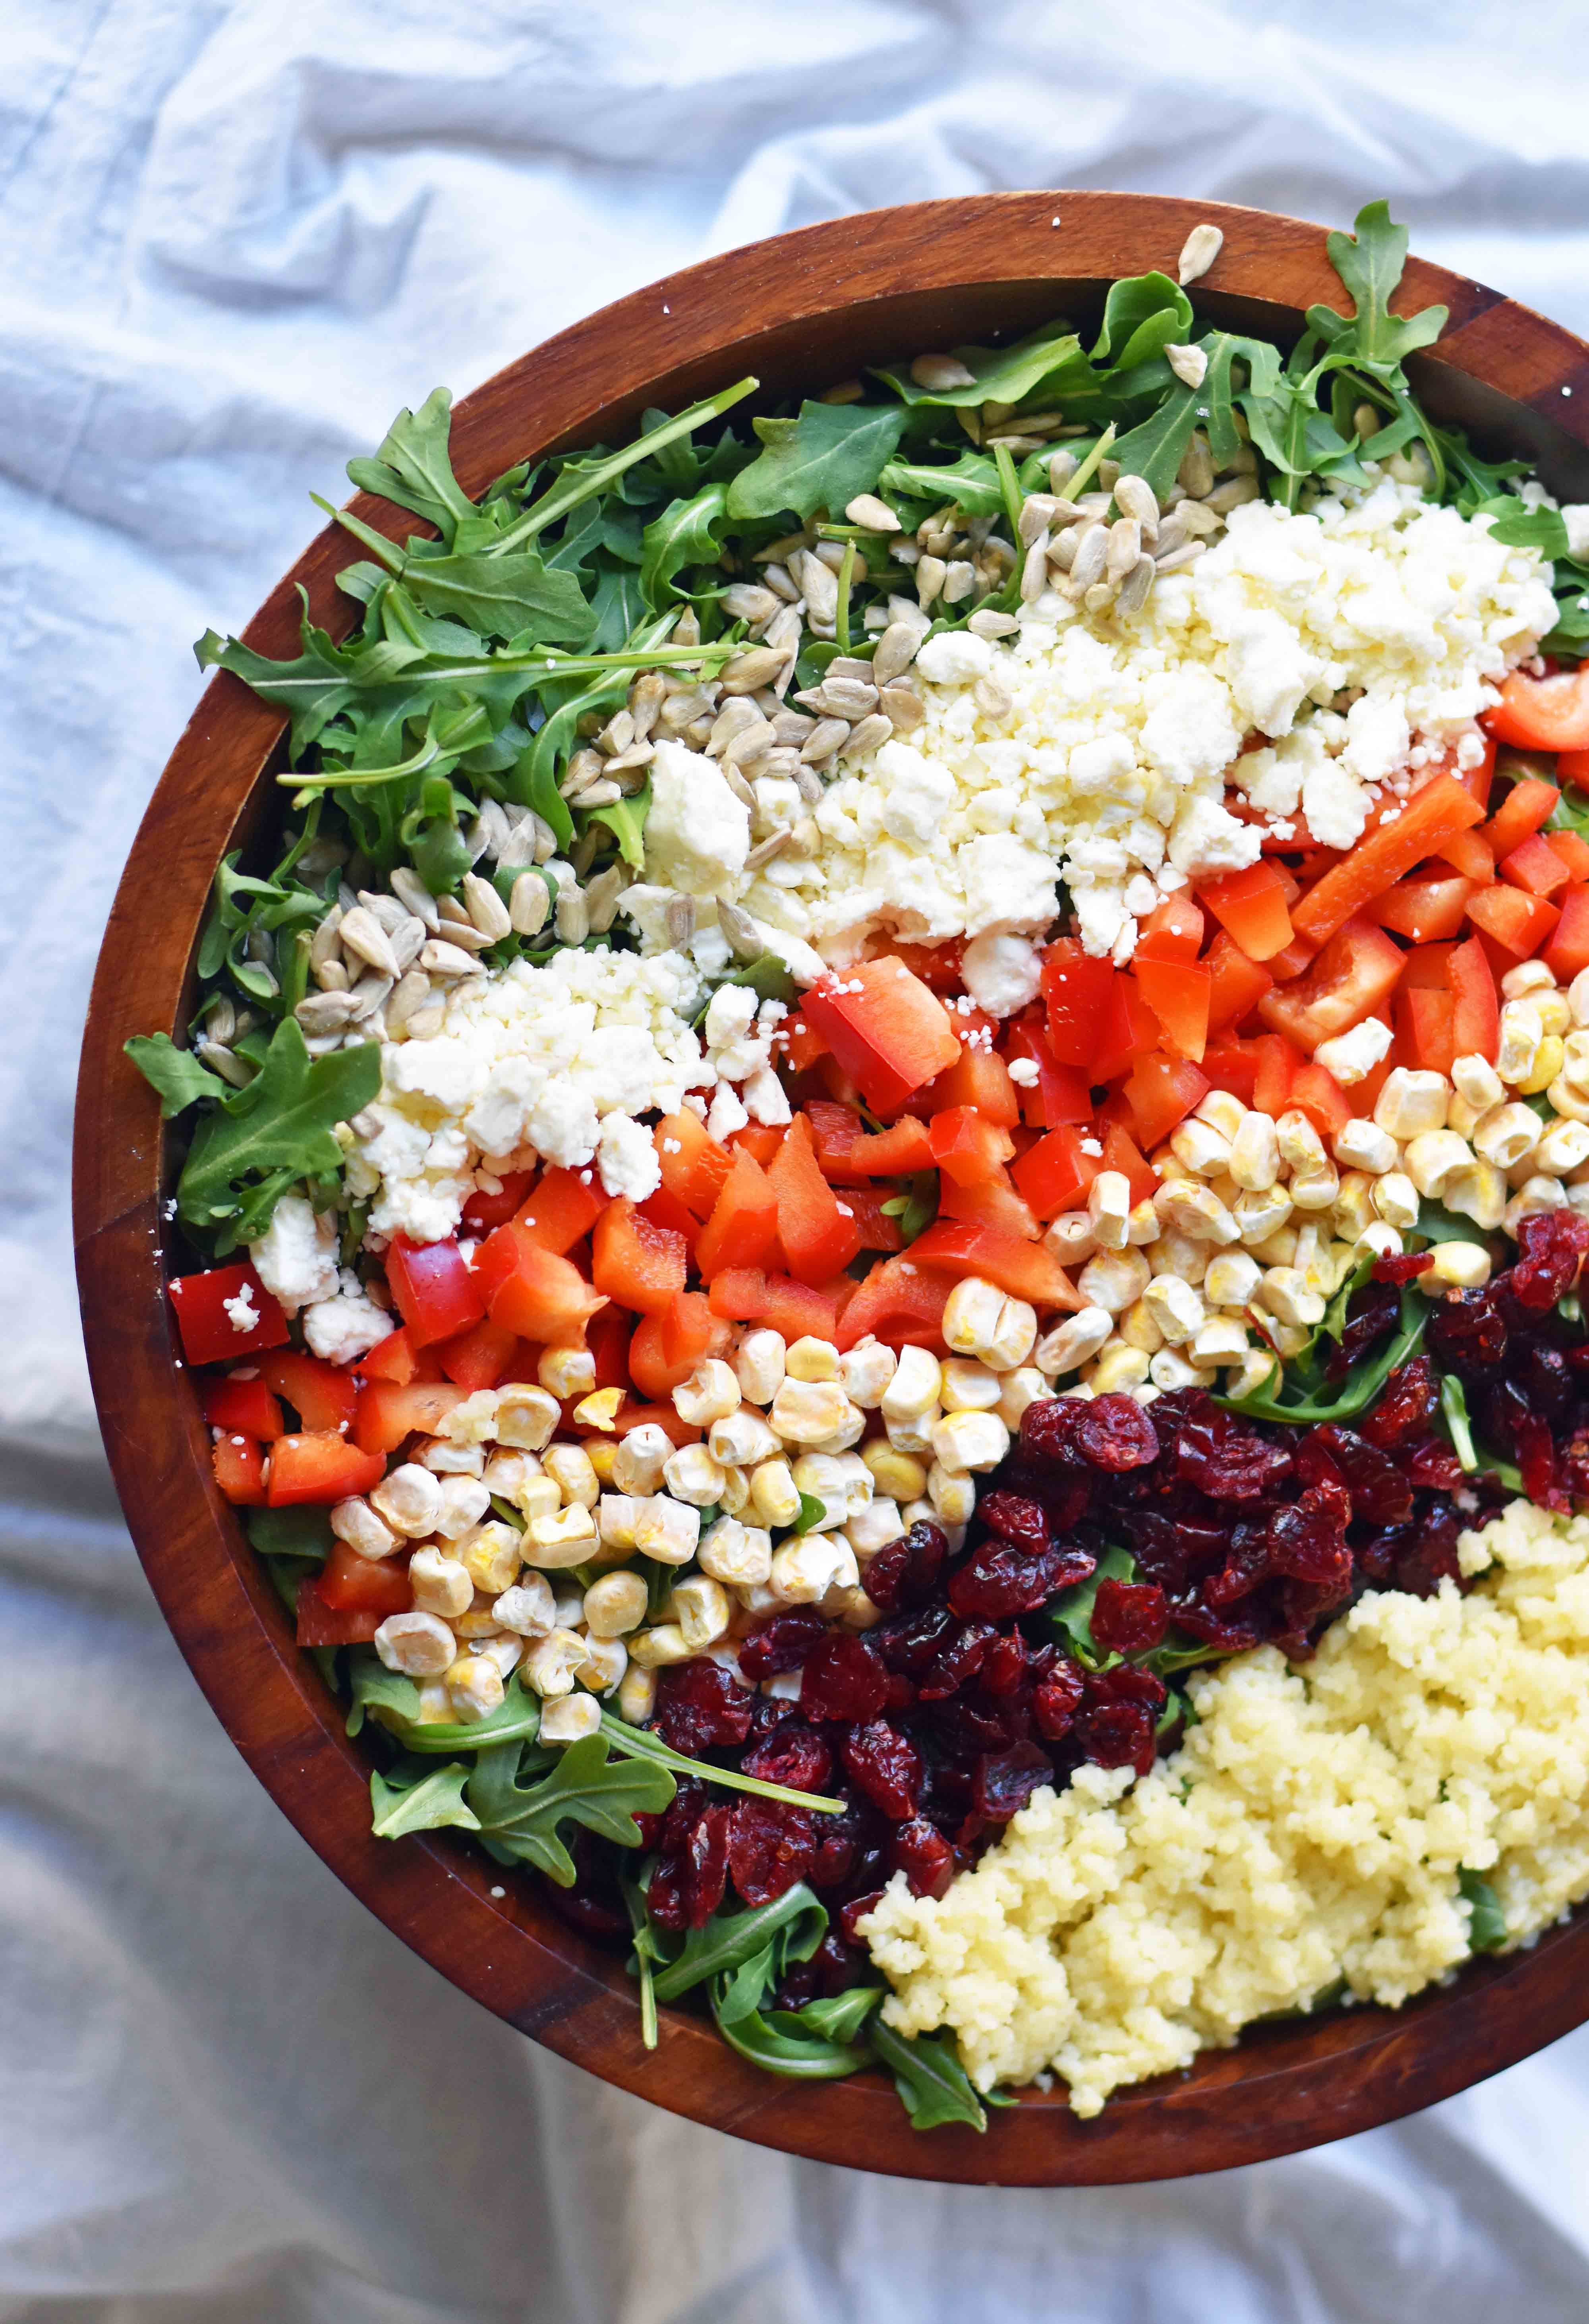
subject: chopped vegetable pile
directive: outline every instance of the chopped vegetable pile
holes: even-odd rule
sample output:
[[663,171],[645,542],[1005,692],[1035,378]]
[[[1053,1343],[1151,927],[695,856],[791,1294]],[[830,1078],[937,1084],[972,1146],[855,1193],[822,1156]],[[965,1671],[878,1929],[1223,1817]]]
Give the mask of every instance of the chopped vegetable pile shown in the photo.
[[[169,1286],[226,1496],[373,1754],[376,1834],[457,1827],[632,1966],[645,2042],[694,1994],[736,2051],[771,2071],[821,2080],[884,2067],[918,2128],[986,2120],[949,2034],[897,2031],[862,1925],[886,1890],[939,1898],[1035,1796],[1087,1766],[1146,1774],[1185,1730],[1178,1673],[1270,1644],[1298,1662],[1361,1592],[1459,1584],[1457,1534],[1510,1495],[1565,1511],[1589,1485],[1580,1276],[1589,1232],[1589,517],[1424,414],[1402,366],[1445,319],[1391,313],[1407,239],[1376,204],[1329,247],[1354,313],[1316,307],[1292,351],[1206,327],[1168,273],[1114,284],[1092,343],[1060,321],[1009,346],[917,355],[744,424],[753,379],[605,447],[514,466],[475,501],[453,475],[446,391],[400,419],[352,480],[417,521],[402,546],[350,511],[332,512],[365,554],[337,576],[359,613],[345,644],[309,621],[291,662],[207,635],[199,659],[235,672],[291,722],[276,861],[218,867],[191,1025],[128,1044],[187,1142],[169,1213],[196,1259]],[[1490,1925],[1483,1878],[1466,1870],[1475,1945]],[[1333,631],[1307,558],[1330,556]]]

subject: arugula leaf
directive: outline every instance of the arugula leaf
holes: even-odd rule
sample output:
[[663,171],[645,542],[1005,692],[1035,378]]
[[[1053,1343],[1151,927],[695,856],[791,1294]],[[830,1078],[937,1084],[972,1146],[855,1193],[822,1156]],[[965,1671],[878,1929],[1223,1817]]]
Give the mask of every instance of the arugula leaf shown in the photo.
[[841,405],[806,401],[794,420],[756,420],[752,423],[764,447],[759,457],[733,479],[726,498],[727,514],[737,519],[773,518],[790,511],[805,521],[819,508],[840,512],[855,496],[873,489],[882,469],[896,450],[904,424],[904,414],[897,409],[860,404]]
[[905,2039],[878,2016],[869,2029],[869,2040],[879,2059],[892,2070],[897,2090],[915,2129],[921,2131],[946,2125],[963,2124],[983,2133],[987,2126],[984,2108],[966,2073],[951,2035],[947,2033]]
[[585,818],[586,827],[598,824],[611,830],[616,838],[621,860],[637,872],[643,869],[644,858],[643,833],[651,801],[651,788],[649,777],[639,790],[610,804],[589,810]]
[[806,1535],[824,1522],[827,1514],[826,1503],[821,1499],[808,1494],[802,1490],[799,1495],[799,1511],[791,1530],[797,1536]]
[[350,1736],[360,1733],[367,1713],[398,1739],[406,1753],[427,1757],[460,1751],[478,1751],[511,1742],[532,1742],[540,1730],[540,1699],[523,1685],[520,1673],[510,1677],[503,1703],[484,1720],[470,1722],[420,1722],[419,1690],[412,1681],[386,1668],[372,1652],[356,1652],[350,1658],[349,1674],[352,1701],[346,1729]]
[[1092,1576],[1064,1592],[1044,1610],[1052,1628],[1086,1668],[1095,1670],[1104,1667],[1120,1657],[1097,1647],[1092,1635],[1091,1621],[1099,1584],[1106,1579],[1129,1582],[1138,1578],[1135,1560],[1130,1551],[1119,1545],[1106,1546]]
[[1505,1950],[1510,1938],[1504,1912],[1494,1888],[1477,1872],[1463,1866],[1458,1872],[1459,1893],[1469,1908],[1471,1950],[1475,1953],[1498,1952]]
[[1389,303],[1401,281],[1409,239],[1407,228],[1392,224],[1385,200],[1366,204],[1357,216],[1353,236],[1334,230],[1326,242],[1330,261],[1355,305],[1355,315],[1346,323],[1334,309],[1316,306],[1307,311],[1307,325],[1331,343],[1334,353],[1345,353],[1367,366],[1385,373],[1399,367],[1407,355],[1432,343],[1444,328],[1449,309],[1434,305],[1408,318],[1390,314]]
[[716,395],[703,400],[611,455],[571,457],[564,463],[557,483],[523,512],[497,544],[497,554],[517,547],[521,540],[533,537],[579,505],[603,493],[641,462],[651,459],[666,446],[690,434],[755,391],[760,382],[749,375]]
[[676,499],[643,530],[640,585],[646,605],[659,613],[687,594],[675,586],[678,574],[689,566],[716,564],[722,554],[721,529],[726,513],[727,487],[721,480],[707,483],[689,499]]
[[998,515],[1003,506],[1001,482],[995,460],[978,453],[966,453],[953,462],[942,466],[891,460],[881,473],[876,488],[884,500],[911,499],[929,501],[935,507],[952,501],[969,517]]
[[532,1863],[562,1887],[572,1886],[576,1875],[574,1861],[559,1835],[563,1824],[574,1822],[624,1847],[636,1848],[642,1840],[634,1812],[659,1812],[670,1803],[676,1785],[665,1768],[631,1759],[610,1760],[606,1736],[598,1732],[568,1745],[544,1780],[525,1788],[517,1781],[522,1745],[508,1741],[482,1751],[467,1783],[467,1799],[482,1832],[500,1856]]
[[[327,1508],[304,1505],[276,1508],[256,1508],[245,1512],[245,1531],[252,1547],[263,1556],[308,1559],[321,1563],[330,1554],[334,1541]],[[414,1690],[415,1710],[419,1696]]]
[[871,2049],[862,2044],[826,2039],[805,2026],[806,2012],[774,2011],[735,2017],[726,2015],[715,1988],[712,1997],[715,2019],[724,2041],[750,2062],[765,2070],[790,2079],[819,2080],[844,2079],[873,2063]]
[[1164,498],[1172,485],[1201,415],[1198,392],[1183,384],[1174,389],[1146,420],[1116,441],[1113,453],[1122,471],[1141,476],[1157,496]]
[[1159,355],[1167,345],[1184,341],[1192,325],[1193,308],[1184,290],[1162,272],[1151,272],[1141,276],[1117,280],[1107,293],[1102,327],[1089,357],[1095,365],[1112,359],[1114,370],[1124,372]]
[[1416,1352],[1428,1321],[1429,1303],[1410,1286],[1403,1288],[1399,1328],[1378,1352],[1353,1370],[1345,1387],[1334,1397],[1304,1397],[1301,1401],[1284,1402],[1280,1392],[1287,1385],[1288,1369],[1277,1360],[1263,1385],[1241,1399],[1215,1396],[1214,1401],[1223,1408],[1252,1419],[1282,1421],[1302,1426],[1348,1419],[1372,1404],[1391,1372]]
[[178,1048],[165,1033],[149,1037],[134,1036],[123,1044],[125,1052],[160,1096],[162,1119],[171,1119],[201,1100],[219,1101],[230,1094],[232,1086],[201,1063],[190,1051]]
[[[726,1789],[768,1798],[819,1813],[839,1813],[845,1803],[827,1795],[793,1790],[676,1752],[651,1731],[633,1727],[604,1709],[601,1714],[601,1730],[617,1752],[651,1761],[671,1771]],[[671,1575],[664,1572],[664,1586],[670,1591]],[[702,1510],[703,1520],[716,1512]]]
[[310,1060],[300,1027],[290,1017],[277,1026],[259,1073],[245,1087],[232,1092],[199,1121],[178,1185],[179,1214],[187,1225],[219,1236],[217,1248],[223,1251],[263,1233],[279,1197],[301,1179],[331,1180],[340,1176],[344,1155],[331,1130],[374,1100],[381,1085],[380,1045],[368,1043]]
[[377,1771],[371,1775],[372,1832],[377,1838],[395,1839],[412,1832],[452,1825],[476,1831],[481,1826],[462,1796],[471,1771],[461,1763],[454,1762],[406,1786],[397,1785]]
[[907,1247],[927,1231],[938,1216],[940,1194],[940,1181],[936,1170],[913,1174],[904,1181],[905,1193],[887,1198],[881,1206],[883,1215],[898,1219],[903,1242]]
[[501,557],[479,550],[471,554],[409,562],[403,571],[404,586],[422,606],[439,616],[455,618],[474,632],[513,641],[521,648],[538,643],[583,645],[590,640],[596,618],[574,574],[550,569],[540,557],[528,551]]
[[798,1882],[770,1904],[736,1912],[717,1911],[702,1927],[688,1930],[677,1954],[659,1971],[655,1982],[658,2000],[673,2001],[710,1978],[728,1978],[771,1950],[777,1952],[779,1974],[790,1964],[811,1959],[827,1931],[828,1913],[807,1885]]
[[1461,1468],[1466,1474],[1493,1474],[1510,1491],[1521,1495],[1523,1489],[1521,1473],[1516,1465],[1481,1451],[1475,1444],[1463,1383],[1455,1375],[1440,1376],[1440,1411]]
[[474,504],[457,482],[451,466],[449,450],[451,395],[447,388],[437,388],[416,413],[404,408],[395,419],[373,459],[362,456],[347,462],[346,473],[355,485],[408,509],[435,525],[449,546],[458,521],[475,516]]
[[992,401],[1018,406],[1041,389],[1063,401],[1067,383],[1084,383],[1091,375],[1077,336],[1061,321],[1055,321],[1000,350],[961,346],[951,351],[973,374],[972,385],[941,390],[924,389],[912,379],[908,367],[885,367],[873,372],[908,405],[970,409]]
[[[836,1995],[820,1997],[787,2015],[797,2016],[801,2025],[827,2039],[841,2043],[855,2042],[884,1998],[888,1988],[881,1984],[855,1986]],[[786,2013],[771,2013],[775,2018]]]

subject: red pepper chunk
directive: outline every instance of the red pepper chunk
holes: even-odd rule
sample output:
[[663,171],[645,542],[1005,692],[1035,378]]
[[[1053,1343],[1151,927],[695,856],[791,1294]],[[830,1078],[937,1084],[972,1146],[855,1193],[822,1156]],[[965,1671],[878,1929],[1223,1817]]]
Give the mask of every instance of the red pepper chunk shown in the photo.
[[486,1311],[484,1290],[464,1259],[455,1238],[419,1246],[402,1234],[393,1236],[386,1252],[387,1278],[392,1294],[415,1348],[452,1338],[483,1318]]
[[804,1016],[825,1040],[838,1065],[859,1087],[868,1104],[890,1111],[957,1062],[961,1047],[950,1018],[941,1001],[895,956],[862,962],[809,989],[801,1003]]
[[[167,1286],[187,1362],[200,1366],[283,1345],[289,1336],[287,1320],[280,1305],[264,1286],[252,1264],[244,1262],[173,1279]],[[247,1305],[238,1312],[254,1314],[256,1322],[239,1330],[228,1305],[245,1299]]]
[[790,1126],[767,1175],[777,1203],[778,1233],[790,1275],[813,1287],[823,1285],[846,1267],[860,1250],[860,1234],[853,1214],[842,1210],[817,1162],[810,1126],[803,1116],[798,1116]]
[[685,1286],[688,1253],[685,1237],[643,1215],[626,1197],[610,1202],[596,1222],[592,1242],[592,1275],[596,1289],[633,1312],[647,1314],[663,1314]]
[[1086,954],[1078,940],[1064,937],[1047,948],[1041,973],[1041,988],[1047,1014],[1049,1044],[1058,1065],[1090,1069],[1098,1050],[1115,973],[1107,959]]
[[384,1455],[362,1452],[357,1445],[333,1433],[307,1432],[282,1436],[273,1446],[266,1499],[271,1508],[301,1504],[329,1504],[371,1490],[385,1471]]

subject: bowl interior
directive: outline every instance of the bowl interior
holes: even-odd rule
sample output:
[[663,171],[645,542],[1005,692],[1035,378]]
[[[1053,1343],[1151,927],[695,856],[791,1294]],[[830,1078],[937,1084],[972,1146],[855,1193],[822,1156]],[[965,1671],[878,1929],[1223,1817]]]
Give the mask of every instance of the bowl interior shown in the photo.
[[[368,1755],[343,1732],[344,1711],[293,1645],[287,1619],[212,1480],[196,1395],[176,1362],[162,1277],[193,1261],[163,1243],[161,1208],[181,1159],[120,1047],[130,1033],[180,1028],[191,1002],[194,954],[216,862],[226,851],[263,858],[278,816],[282,723],[224,675],[208,687],[158,788],[123,881],[99,963],[79,1081],[76,1176],[79,1278],[95,1391],[128,1521],[171,1628],[227,1730],[286,1812],[355,1893],[447,1975],[508,2020],[605,2079],[720,2128],[820,2159],[911,2176],[1009,2183],[1112,2182],[1226,2167],[1353,2132],[1446,2095],[1551,2039],[1586,2014],[1584,1930],[1556,1929],[1529,1954],[1482,1964],[1399,2014],[1370,2009],[1257,2031],[1234,2052],[1206,2053],[1188,2076],[1119,2094],[1095,2123],[1077,2124],[1059,2095],[1029,2091],[980,2138],[959,2129],[917,2136],[878,2076],[808,2088],[756,2073],[688,2011],[664,2011],[661,2048],[642,2050],[633,1990],[617,1960],[558,1918],[527,1880],[506,1880],[465,1843],[439,1834],[382,1844],[368,1834]],[[1139,195],[983,197],[840,221],[712,261],[606,309],[499,375],[457,407],[453,443],[458,478],[473,493],[517,459],[577,443],[620,440],[651,404],[672,409],[753,371],[761,409],[920,350],[1005,339],[1061,314],[1089,328],[1113,277],[1169,263],[1192,224],[1211,214],[1225,227],[1226,252],[1195,300],[1218,324],[1290,341],[1310,301],[1341,300],[1317,226]],[[1481,286],[1415,264],[1402,306],[1445,300],[1454,325],[1438,355],[1415,358],[1418,389],[1437,418],[1469,429],[1483,451],[1529,456],[1560,498],[1589,498],[1589,456],[1568,387],[1589,398],[1589,348]],[[245,635],[263,652],[294,650],[300,583],[318,622],[345,635],[355,614],[332,578],[357,550],[329,527],[268,599]],[[364,496],[352,503],[365,521],[401,538],[409,521]]]

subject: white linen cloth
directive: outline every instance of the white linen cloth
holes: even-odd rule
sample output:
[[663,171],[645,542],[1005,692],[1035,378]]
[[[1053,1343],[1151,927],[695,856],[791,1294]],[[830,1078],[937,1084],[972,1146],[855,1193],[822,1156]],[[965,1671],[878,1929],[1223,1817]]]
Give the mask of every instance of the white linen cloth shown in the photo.
[[318,523],[308,492],[342,497],[341,463],[440,379],[459,392],[596,304],[712,250],[847,209],[995,186],[1123,186],[1248,201],[1347,224],[1363,199],[1388,194],[1420,249],[1589,328],[1589,177],[1582,137],[1581,8],[1553,0],[1520,14],[1492,0],[1338,0],[1329,12],[1237,0],[1117,0],[1105,11],[1024,0],[688,0],[680,6],[503,0],[10,0],[0,96],[0,654],[8,713],[0,872],[0,1115],[8,1134],[0,1188],[0,2317],[101,2324],[900,2324],[926,2316],[1297,2324],[1418,2317],[1566,2324],[1589,2303],[1589,2033],[1400,2127],[1219,2179],[1104,2192],[947,2191],[785,2163],[611,2093],[502,2026],[408,1953],[320,1868],[230,1749],[163,1631],[119,1520],[94,1427],[70,1285],[66,1160],[78,1031],[103,916],[146,796],[199,687],[189,642],[205,626],[238,627]]

